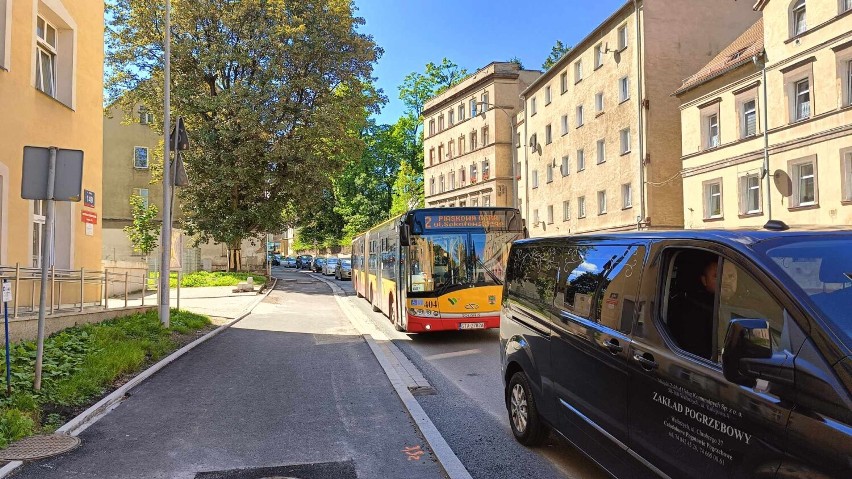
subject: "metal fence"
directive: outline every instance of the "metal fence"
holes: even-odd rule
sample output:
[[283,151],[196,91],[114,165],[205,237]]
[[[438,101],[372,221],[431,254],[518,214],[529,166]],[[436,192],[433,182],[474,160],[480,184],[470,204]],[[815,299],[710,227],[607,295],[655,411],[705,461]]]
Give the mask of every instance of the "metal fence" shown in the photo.
[[[145,306],[145,296],[157,290],[158,274],[145,268],[122,267],[99,270],[88,270],[84,268],[72,270],[50,268],[48,276],[48,300],[50,304],[45,306],[47,314],[55,314],[59,312],[82,311],[91,308],[128,307],[132,301],[134,306]],[[9,306],[11,315],[15,318],[37,313],[39,305],[39,291],[42,279],[40,268],[24,267],[19,264],[13,266],[0,266],[0,279],[12,284],[12,301]],[[155,301],[148,300],[150,305],[154,305]]]

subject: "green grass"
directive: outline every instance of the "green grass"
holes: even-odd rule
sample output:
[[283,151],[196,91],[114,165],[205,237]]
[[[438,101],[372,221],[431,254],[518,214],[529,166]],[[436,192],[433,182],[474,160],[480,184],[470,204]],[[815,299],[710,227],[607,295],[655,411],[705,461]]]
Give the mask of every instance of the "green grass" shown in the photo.
[[[246,281],[247,277],[251,276],[256,285],[264,285],[267,280],[265,276],[256,273],[238,272],[214,272],[199,271],[183,275],[181,279],[181,287],[200,287],[223,286],[236,286],[238,283]],[[177,287],[177,273],[171,273],[170,278],[170,287],[174,288]],[[153,279],[152,284],[156,285],[156,273],[150,273],[149,281]]]
[[5,353],[0,347],[0,378],[4,383],[0,393],[0,449],[14,441],[32,434],[54,430],[71,417],[62,417],[76,411],[103,395],[118,378],[137,372],[146,365],[160,359],[178,348],[177,334],[185,334],[202,329],[211,323],[207,317],[173,309],[170,329],[165,329],[160,326],[156,311],[123,317],[97,324],[88,324],[64,330],[45,339],[41,392],[32,391],[36,350],[35,341],[29,341],[13,344],[11,348],[12,395],[5,395]]

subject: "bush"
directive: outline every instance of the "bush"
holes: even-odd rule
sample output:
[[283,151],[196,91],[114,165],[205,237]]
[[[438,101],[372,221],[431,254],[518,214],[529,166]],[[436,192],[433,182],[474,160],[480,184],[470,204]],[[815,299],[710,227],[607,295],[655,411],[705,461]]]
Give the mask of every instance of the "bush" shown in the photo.
[[[199,287],[222,286],[236,286],[238,283],[243,282],[251,275],[255,284],[262,285],[266,283],[266,277],[258,274],[243,272],[214,272],[198,271],[189,274],[183,275],[181,279],[181,287]],[[177,274],[172,274],[170,281],[170,287],[177,287]]]

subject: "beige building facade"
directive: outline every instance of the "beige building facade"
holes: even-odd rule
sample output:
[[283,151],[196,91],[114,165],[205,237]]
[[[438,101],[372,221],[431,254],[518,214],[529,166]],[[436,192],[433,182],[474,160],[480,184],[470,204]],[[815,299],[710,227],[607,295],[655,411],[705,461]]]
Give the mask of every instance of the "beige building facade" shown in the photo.
[[848,226],[852,223],[852,0],[761,0],[754,7],[763,17],[718,57],[685,81],[676,94],[682,102],[683,156],[684,218],[686,228],[760,227],[770,220],[780,220],[790,225]]
[[671,94],[686,78],[709,61],[759,17],[746,2],[636,0],[624,4],[522,93],[524,108],[516,119],[520,135],[516,140],[521,205],[531,237],[635,229],[667,229],[683,227],[680,151],[680,103]]
[[55,147],[84,151],[82,187],[90,199],[95,198],[93,207],[81,202],[56,202],[54,222],[55,240],[51,264],[57,269],[101,269],[101,210],[103,70],[104,48],[104,6],[102,2],[83,2],[67,0],[0,0],[0,104],[4,109],[0,119],[0,264],[6,266],[39,267],[41,255],[41,239],[46,231],[44,202],[21,199],[22,159],[24,146]]
[[494,62],[481,69],[457,85],[426,103],[424,107],[424,177],[425,203],[427,207],[478,206],[515,206],[512,140],[512,120],[521,106],[519,93],[539,76],[541,72],[520,69],[517,63]]

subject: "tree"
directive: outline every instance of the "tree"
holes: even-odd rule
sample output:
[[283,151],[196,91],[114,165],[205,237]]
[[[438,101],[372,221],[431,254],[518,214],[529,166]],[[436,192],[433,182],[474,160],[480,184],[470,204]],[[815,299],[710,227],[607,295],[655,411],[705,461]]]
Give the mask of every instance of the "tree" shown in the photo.
[[524,69],[523,63],[522,62],[519,57],[515,56],[508,60],[509,63],[513,63],[517,65],[519,69]]
[[145,199],[138,195],[131,195],[130,199],[132,223],[123,228],[131,243],[134,251],[139,253],[146,257],[146,261],[150,253],[156,249],[158,245],[159,231],[160,226],[156,218],[158,213],[158,209],[156,205],[145,205]]
[[402,163],[393,186],[393,204],[390,212],[392,216],[401,214],[411,209],[416,208],[423,207],[425,203],[424,198],[424,187],[423,183],[422,166],[419,173],[406,161]]
[[548,70],[562,58],[566,54],[571,51],[572,47],[564,44],[560,41],[562,40],[557,40],[550,53],[542,65],[543,70]]
[[[324,204],[324,196],[304,193],[331,190],[333,173],[341,170],[349,159],[359,157],[364,146],[360,133],[370,112],[376,112],[382,97],[370,86],[373,65],[382,52],[370,37],[356,31],[364,20],[354,17],[351,0],[320,0],[309,2],[290,0],[173,0],[172,94],[174,114],[184,116],[193,147],[184,154],[190,185],[179,190],[184,216],[184,227],[200,241],[212,240],[229,246],[229,269],[240,269],[240,245],[243,238],[283,229],[282,211],[300,219]],[[149,0],[111,0],[107,16],[107,87],[111,97],[126,106],[141,104],[157,112],[162,104],[162,33],[163,3]]]

